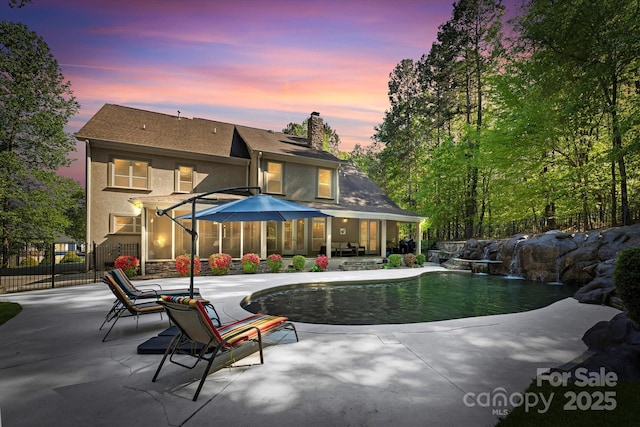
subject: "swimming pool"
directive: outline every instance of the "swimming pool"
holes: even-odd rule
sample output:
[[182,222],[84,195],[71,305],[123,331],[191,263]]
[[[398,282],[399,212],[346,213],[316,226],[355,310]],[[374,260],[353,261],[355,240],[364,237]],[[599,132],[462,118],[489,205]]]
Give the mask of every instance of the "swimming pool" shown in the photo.
[[381,282],[322,283],[284,286],[262,291],[246,298],[241,305],[250,312],[285,316],[293,321],[309,323],[343,325],[358,325],[412,323],[520,312],[543,307],[574,294],[577,288],[572,286],[505,278],[501,276],[479,275],[464,273],[437,273],[433,272],[411,279]]

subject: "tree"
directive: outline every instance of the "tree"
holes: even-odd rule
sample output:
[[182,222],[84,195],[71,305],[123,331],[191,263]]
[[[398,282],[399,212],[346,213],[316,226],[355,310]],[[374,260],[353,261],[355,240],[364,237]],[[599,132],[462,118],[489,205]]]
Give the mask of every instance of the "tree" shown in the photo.
[[[340,138],[336,131],[331,128],[329,124],[325,122],[323,125],[323,150],[335,155],[339,155],[339,150]],[[291,122],[281,131],[284,133],[304,137],[308,137],[308,119],[306,119],[301,123],[295,123]]]
[[403,59],[394,69],[390,75],[388,86],[388,94],[390,109],[386,111],[383,122],[375,128],[373,139],[385,147],[379,152],[380,164],[387,177],[388,181],[383,187],[391,197],[399,201],[399,205],[415,209],[416,203],[416,182],[424,151],[425,135],[425,127],[429,120],[423,112],[423,91],[419,78],[419,71],[418,64],[411,59]]
[[0,25],[0,217],[2,244],[2,265],[6,266],[11,252],[18,243],[38,240],[51,241],[56,235],[64,233],[70,222],[65,215],[66,209],[72,205],[72,195],[80,186],[71,180],[58,177],[55,172],[58,168],[69,164],[67,154],[75,149],[75,143],[72,137],[64,132],[64,126],[79,108],[70,88],[70,83],[65,81],[56,61],[43,39],[22,24],[3,21]]
[[611,208],[615,220],[617,215],[618,199],[618,183],[620,188],[621,221],[625,225],[629,224],[629,206],[627,164],[628,151],[631,141],[626,141],[631,122],[637,121],[637,109],[632,108],[629,116],[629,108],[637,97],[640,62],[640,6],[636,0],[580,0],[573,2],[543,0],[528,2],[525,13],[517,20],[522,39],[529,43],[530,51],[541,57],[548,57],[550,61],[561,65],[577,79],[573,83],[587,92],[598,93],[600,112],[608,117],[608,122],[604,126],[610,141]]

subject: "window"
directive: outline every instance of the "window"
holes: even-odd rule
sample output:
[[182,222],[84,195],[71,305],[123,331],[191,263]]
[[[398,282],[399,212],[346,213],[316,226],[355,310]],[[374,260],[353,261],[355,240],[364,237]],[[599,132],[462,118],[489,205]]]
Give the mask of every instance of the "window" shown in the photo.
[[114,159],[111,165],[110,185],[114,187],[127,188],[148,189],[148,162],[135,160]]
[[175,191],[179,193],[188,193],[192,192],[193,188],[194,176],[194,168],[189,166],[179,166],[176,172],[176,182]]
[[119,234],[139,234],[141,231],[140,224],[141,216],[111,214],[111,232]]
[[282,194],[283,192],[282,177],[283,173],[283,167],[282,163],[268,161],[267,164],[267,169],[266,173],[267,179],[266,185],[268,193],[273,193]]
[[332,170],[328,169],[318,168],[318,187],[317,191],[318,197],[323,198],[332,198]]

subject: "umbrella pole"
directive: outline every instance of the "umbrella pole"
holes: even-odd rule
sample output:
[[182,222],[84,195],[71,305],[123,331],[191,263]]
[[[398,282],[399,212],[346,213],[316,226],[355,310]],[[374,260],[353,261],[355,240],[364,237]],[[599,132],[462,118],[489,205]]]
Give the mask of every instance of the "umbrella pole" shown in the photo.
[[195,229],[196,221],[195,217],[196,207],[196,198],[192,202],[192,217],[191,238],[191,242],[190,277],[190,288],[189,286],[190,295],[189,293],[190,298],[193,298],[194,290],[195,254],[195,248],[197,236],[197,233]]

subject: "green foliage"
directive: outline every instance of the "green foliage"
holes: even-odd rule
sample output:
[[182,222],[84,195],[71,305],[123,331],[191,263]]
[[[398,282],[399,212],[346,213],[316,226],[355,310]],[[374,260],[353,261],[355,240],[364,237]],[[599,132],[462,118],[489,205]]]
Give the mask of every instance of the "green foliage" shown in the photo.
[[616,286],[616,291],[623,301],[625,307],[629,318],[634,321],[636,325],[640,325],[640,247],[632,247],[621,251],[616,261],[613,279]]
[[515,220],[526,219],[551,224],[556,217],[581,214],[586,229],[593,228],[592,219],[603,213],[617,213],[617,220],[628,218],[627,210],[640,201],[640,97],[637,87],[640,50],[640,11],[635,0],[558,2],[547,1],[525,2],[515,21],[508,51],[502,45],[502,6],[495,0],[462,0],[454,3],[452,18],[439,27],[436,41],[418,63],[407,58],[399,62],[389,76],[389,108],[382,123],[376,126],[373,145],[365,148],[357,146],[350,155],[351,160],[401,206],[415,211],[429,218],[429,228],[449,231],[463,229],[468,233],[480,232],[490,225],[496,229]]
[[321,267],[317,264],[313,264],[310,268],[309,271],[312,272],[319,272],[323,271]]
[[33,257],[29,256],[21,260],[20,265],[22,267],[29,267],[38,266],[39,264],[37,260]]
[[397,268],[401,266],[403,261],[403,259],[402,255],[398,254],[391,254],[388,259],[389,259],[389,263],[392,267]]
[[69,165],[67,154],[75,149],[75,140],[64,132],[64,126],[79,108],[70,88],[70,83],[64,80],[57,63],[43,39],[22,24],[3,21],[0,25],[0,91],[0,198],[0,237],[2,241],[2,265],[6,266],[16,242],[41,241],[52,241],[56,235],[63,234],[71,227],[71,221],[65,214],[70,206],[74,206],[74,194],[80,191],[77,183],[69,179],[58,177],[55,172],[59,167]]
[[17,314],[21,312],[22,308],[20,304],[9,302],[4,302],[0,301],[0,326],[6,322],[17,315]]
[[82,258],[74,251],[68,251],[63,257],[60,262],[61,263],[78,263],[83,262],[83,258]]
[[295,255],[292,260],[293,266],[296,271],[302,271],[304,268],[306,263],[306,259],[304,256],[300,255]]
[[421,253],[420,253],[416,255],[416,259],[415,262],[417,266],[424,266],[422,265],[426,262],[426,258],[425,254]]

